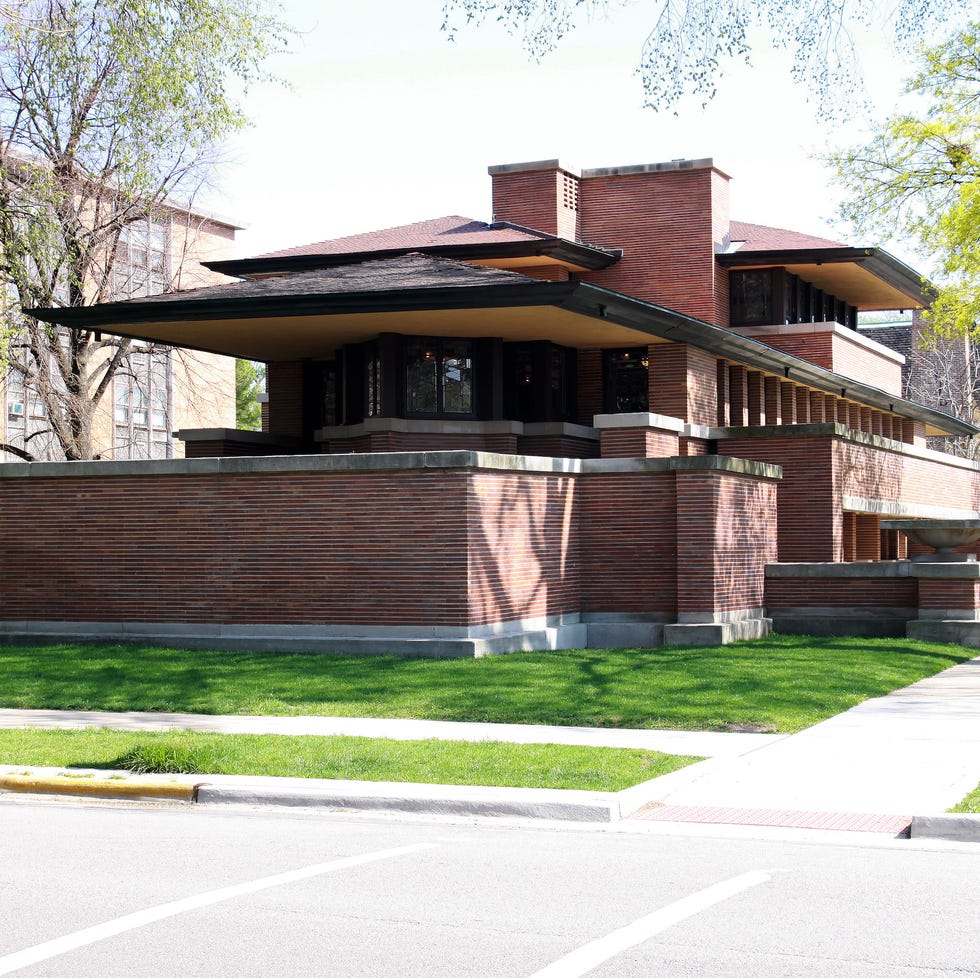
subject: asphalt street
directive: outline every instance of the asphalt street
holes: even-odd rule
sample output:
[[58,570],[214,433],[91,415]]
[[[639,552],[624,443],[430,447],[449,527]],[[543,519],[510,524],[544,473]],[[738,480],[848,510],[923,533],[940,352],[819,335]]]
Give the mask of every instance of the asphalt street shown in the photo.
[[372,818],[324,813],[96,805],[5,797],[0,802],[0,975],[91,976],[395,976],[544,978],[723,975],[729,978],[819,978],[823,976],[959,976],[980,974],[980,847],[860,837],[737,836],[725,831],[673,832],[454,820]]

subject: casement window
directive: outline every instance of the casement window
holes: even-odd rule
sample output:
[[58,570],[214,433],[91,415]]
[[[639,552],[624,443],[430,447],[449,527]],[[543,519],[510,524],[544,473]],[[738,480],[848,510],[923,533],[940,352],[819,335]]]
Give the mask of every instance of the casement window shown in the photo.
[[440,338],[423,338],[406,340],[404,351],[404,365],[405,417],[471,417],[475,416],[473,342],[468,340]]
[[857,329],[857,308],[844,300],[825,292],[782,268],[734,270],[729,275],[730,306],[730,321],[732,326],[778,325],[833,321],[853,329]]
[[635,413],[648,411],[649,399],[649,367],[648,352],[645,347],[609,350],[604,351],[604,410],[608,413]]
[[506,418],[524,422],[570,421],[576,418],[576,350],[546,341],[506,343],[503,348],[504,378],[503,398]]

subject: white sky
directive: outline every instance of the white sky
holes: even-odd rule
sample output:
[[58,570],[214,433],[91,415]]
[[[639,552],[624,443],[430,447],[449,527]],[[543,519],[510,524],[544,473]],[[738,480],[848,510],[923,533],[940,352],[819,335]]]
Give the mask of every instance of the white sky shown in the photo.
[[[291,90],[266,86],[250,93],[245,104],[255,126],[234,141],[220,189],[207,201],[213,209],[250,227],[239,235],[239,256],[451,214],[490,220],[488,165],[555,158],[576,169],[709,157],[732,177],[732,218],[838,238],[848,233],[831,227],[836,198],[826,167],[811,157],[836,141],[841,145],[861,139],[859,124],[830,133],[819,125],[802,89],[790,81],[786,54],[757,47],[751,69],[732,64],[719,96],[704,110],[691,98],[675,116],[644,109],[642,87],[635,71],[641,43],[650,26],[650,6],[614,11],[607,21],[582,26],[539,64],[530,62],[518,42],[493,24],[466,30],[452,44],[441,30],[441,0],[284,0],[286,18],[304,33],[272,69],[290,83]],[[868,43],[866,69],[879,112],[893,109],[905,72],[902,62],[880,44]],[[913,256],[898,242],[887,248],[909,262]]]

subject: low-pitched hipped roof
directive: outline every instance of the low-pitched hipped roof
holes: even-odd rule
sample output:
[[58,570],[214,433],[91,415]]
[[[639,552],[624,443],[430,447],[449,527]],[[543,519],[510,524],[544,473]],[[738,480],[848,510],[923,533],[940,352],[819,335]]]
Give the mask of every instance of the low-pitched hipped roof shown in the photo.
[[738,251],[778,251],[821,248],[846,248],[850,246],[840,242],[790,230],[737,221],[730,221],[730,238],[733,244],[739,243]]
[[256,277],[357,262],[370,258],[392,257],[417,251],[465,260],[479,261],[504,267],[508,264],[557,263],[576,270],[604,268],[618,260],[622,252],[587,245],[507,222],[488,223],[457,215],[453,215],[396,227],[302,245],[246,259],[204,262],[209,269],[233,276]]
[[745,270],[780,267],[861,310],[925,308],[932,302],[933,290],[920,274],[882,249],[871,247],[855,247],[808,234],[742,222],[730,222],[730,249],[716,255],[717,262],[728,268]]
[[492,242],[536,241],[549,236],[542,233],[507,224],[491,224],[458,215],[452,215],[379,230],[320,241],[267,253],[256,257],[267,258],[306,255],[349,254],[400,249],[418,250],[447,245],[453,246]]

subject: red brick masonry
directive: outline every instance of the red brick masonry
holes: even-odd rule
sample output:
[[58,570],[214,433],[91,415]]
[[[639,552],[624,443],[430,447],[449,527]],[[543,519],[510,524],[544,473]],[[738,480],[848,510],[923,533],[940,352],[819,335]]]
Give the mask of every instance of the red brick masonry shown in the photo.
[[345,626],[347,631],[393,626],[423,630],[497,628],[532,620],[575,621],[588,613],[637,615],[673,621],[681,607],[710,616],[761,606],[761,568],[774,557],[776,467],[711,456],[658,459],[538,459],[457,452],[0,465],[0,511],[6,542],[0,559],[6,583],[0,619],[8,633],[27,622],[121,622],[228,625]]

